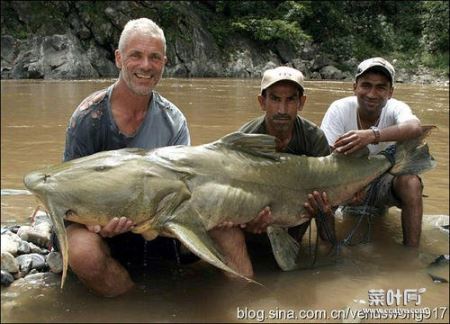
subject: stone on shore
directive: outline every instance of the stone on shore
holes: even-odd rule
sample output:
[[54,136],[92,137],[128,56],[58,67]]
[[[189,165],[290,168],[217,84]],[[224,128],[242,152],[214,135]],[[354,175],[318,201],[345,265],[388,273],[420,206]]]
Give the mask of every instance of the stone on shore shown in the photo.
[[21,255],[16,257],[17,263],[18,261],[20,271],[23,272],[27,273],[31,271],[32,269],[43,270],[47,267],[45,260],[45,257],[39,254],[35,253],[30,253],[32,254],[27,254]]
[[1,235],[1,252],[8,252],[15,256],[16,255],[17,255],[21,240],[21,238],[16,234],[9,231],[7,231],[7,232]]
[[42,247],[46,247],[49,245],[51,238],[51,227],[49,227],[45,224],[40,224],[41,226],[32,227],[30,226],[22,226],[18,231],[18,236],[23,240],[34,243]]
[[58,252],[51,252],[47,255],[46,259],[46,262],[51,272],[56,273],[61,273],[63,269],[63,263],[61,254]]
[[15,258],[11,253],[7,252],[1,252],[1,270],[4,270],[10,273],[17,273],[19,270],[19,265],[16,259]]

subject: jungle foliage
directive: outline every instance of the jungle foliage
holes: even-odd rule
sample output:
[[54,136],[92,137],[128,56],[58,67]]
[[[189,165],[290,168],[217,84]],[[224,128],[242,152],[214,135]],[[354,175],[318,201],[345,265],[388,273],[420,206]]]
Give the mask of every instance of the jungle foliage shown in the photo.
[[231,32],[243,33],[257,41],[269,45],[281,40],[299,50],[305,40],[320,44],[322,50],[333,55],[341,62],[353,58],[360,60],[370,56],[383,56],[389,59],[396,57],[399,64],[405,66],[421,64],[430,67],[448,70],[449,2],[442,1],[352,1],[200,1],[201,5],[207,6],[217,15],[210,30],[219,41]]
[[[364,1],[343,0],[339,1],[252,1],[204,0],[200,1],[129,1],[125,2],[103,1],[1,1],[2,34],[7,33],[21,39],[33,34],[45,33],[50,34],[65,30],[69,24],[68,16],[75,10],[87,21],[97,39],[101,33],[98,29],[105,24],[105,8],[109,6],[121,6],[133,16],[152,16],[164,29],[168,36],[188,37],[188,33],[182,32],[185,21],[195,16],[201,20],[200,24],[206,27],[213,36],[216,42],[224,51],[241,35],[253,40],[257,46],[273,47],[280,43],[295,50],[301,50],[306,42],[318,45],[321,51],[328,54],[338,62],[359,61],[370,56],[383,56],[392,61],[395,57],[397,66],[411,67],[420,65],[449,72],[449,1],[384,1],[380,0]],[[112,42],[110,35],[106,40]]]

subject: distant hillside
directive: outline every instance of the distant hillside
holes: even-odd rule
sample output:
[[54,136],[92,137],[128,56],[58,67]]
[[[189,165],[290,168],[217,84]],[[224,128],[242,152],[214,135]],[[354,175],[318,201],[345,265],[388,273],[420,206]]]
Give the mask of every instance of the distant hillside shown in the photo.
[[118,73],[114,63],[114,53],[122,27],[130,18],[149,17],[163,28],[166,36],[168,62],[165,75],[184,77],[259,77],[265,69],[278,65],[291,65],[303,71],[308,79],[351,79],[358,61],[373,56],[382,56],[392,61],[398,72],[398,82],[448,83],[449,49],[448,41],[449,5],[446,1],[160,1],[1,1],[1,79],[39,78],[60,79],[115,77]]

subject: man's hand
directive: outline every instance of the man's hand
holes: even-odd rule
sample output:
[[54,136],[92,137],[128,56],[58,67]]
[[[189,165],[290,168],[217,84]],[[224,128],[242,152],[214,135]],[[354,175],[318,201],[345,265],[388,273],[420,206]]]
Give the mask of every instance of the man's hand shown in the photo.
[[325,218],[317,222],[318,231],[320,236],[322,240],[335,244],[337,241],[335,229],[334,212],[329,203],[328,198],[325,192],[320,193],[316,191],[312,192],[314,193],[308,195],[308,202],[305,202],[304,207],[310,217],[312,218],[317,216],[318,212],[323,212]]
[[334,214],[328,200],[327,194],[323,191],[321,195],[318,191],[314,191],[312,194],[308,194],[308,200],[309,201],[305,202],[304,207],[308,214],[310,218],[314,218],[317,214],[320,210],[321,211],[326,215],[330,215]]
[[92,232],[96,233],[105,238],[106,237],[110,238],[123,233],[127,232],[132,229],[135,224],[130,220],[125,217],[118,218],[114,217],[108,224],[103,227],[99,225],[86,225],[87,229]]
[[372,143],[376,140],[374,133],[370,128],[366,130],[356,130],[350,131],[340,136],[334,143],[333,147],[337,152],[345,154],[350,154]]
[[236,224],[231,221],[225,221],[217,225],[216,228],[230,228],[234,226],[238,226],[243,229],[249,232],[256,234],[260,234],[266,232],[267,227],[273,222],[270,207],[267,206],[262,210],[259,213],[255,218],[247,223],[241,224]]
[[260,234],[266,232],[267,228],[273,221],[271,213],[270,207],[266,206],[258,215],[258,216],[249,222],[245,224],[242,224],[239,226],[249,232],[256,234]]

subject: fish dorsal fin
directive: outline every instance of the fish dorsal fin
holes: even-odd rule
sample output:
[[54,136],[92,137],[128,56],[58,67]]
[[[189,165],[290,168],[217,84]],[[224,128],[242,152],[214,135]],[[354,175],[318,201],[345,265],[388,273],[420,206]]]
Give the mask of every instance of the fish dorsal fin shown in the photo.
[[277,160],[279,159],[279,155],[276,151],[276,139],[274,136],[263,134],[248,134],[240,132],[234,132],[223,137],[217,141],[212,144],[218,146],[225,146],[257,156],[261,156]]
[[367,146],[364,147],[350,154],[346,154],[340,153],[335,150],[336,151],[333,151],[332,155],[336,157],[355,158],[369,157],[370,152]]

